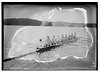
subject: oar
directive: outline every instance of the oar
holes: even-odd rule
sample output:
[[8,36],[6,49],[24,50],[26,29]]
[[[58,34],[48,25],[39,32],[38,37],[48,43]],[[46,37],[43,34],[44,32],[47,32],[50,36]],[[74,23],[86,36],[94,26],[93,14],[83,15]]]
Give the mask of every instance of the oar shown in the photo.
[[[36,53],[37,51],[36,52],[32,52],[22,55],[16,57],[4,59],[3,62],[5,62],[13,60],[18,59],[25,56]],[[58,45],[52,45],[55,46],[60,46],[62,44]]]
[[18,59],[25,56],[35,53],[36,52],[32,52],[22,55],[15,57],[4,59],[3,62],[5,62],[13,60]]

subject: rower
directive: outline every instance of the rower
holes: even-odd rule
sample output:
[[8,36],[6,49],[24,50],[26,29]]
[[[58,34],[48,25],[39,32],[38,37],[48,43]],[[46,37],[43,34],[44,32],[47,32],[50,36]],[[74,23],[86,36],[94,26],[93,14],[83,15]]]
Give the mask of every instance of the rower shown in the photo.
[[65,38],[63,34],[62,35],[61,42],[62,44],[65,40]]
[[70,35],[69,33],[68,40],[70,40]]
[[61,39],[59,38],[59,34],[57,37],[58,37],[57,40],[57,44],[60,44],[61,43]]
[[73,37],[76,38],[76,34],[75,32]]
[[70,37],[72,41],[73,37],[73,33],[71,33],[71,37]]
[[65,34],[65,41],[69,40],[68,39],[67,34]]
[[57,39],[56,41],[55,36],[53,36],[52,43],[52,45],[56,45],[57,43]]
[[47,36],[46,42],[46,46],[51,46],[52,41],[51,40],[49,36]]

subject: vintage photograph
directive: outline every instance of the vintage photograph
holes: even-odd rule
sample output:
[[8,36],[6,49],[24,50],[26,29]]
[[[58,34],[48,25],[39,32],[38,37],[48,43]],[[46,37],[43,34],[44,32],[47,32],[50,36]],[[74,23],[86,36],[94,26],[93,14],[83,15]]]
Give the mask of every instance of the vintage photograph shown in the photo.
[[98,70],[98,11],[97,6],[98,8],[98,3],[96,2],[2,2],[2,70],[7,71],[13,71],[11,70],[18,71],[22,70],[27,71],[51,71],[55,70],[56,71],[61,70],[65,71],[72,70]]

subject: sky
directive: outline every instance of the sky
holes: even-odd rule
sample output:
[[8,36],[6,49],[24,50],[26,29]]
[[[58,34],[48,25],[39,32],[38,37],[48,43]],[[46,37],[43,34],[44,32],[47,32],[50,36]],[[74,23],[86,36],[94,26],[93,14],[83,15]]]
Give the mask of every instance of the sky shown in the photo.
[[[33,14],[39,14],[40,15],[45,12],[48,11],[52,10],[53,9],[58,7],[54,6],[47,6],[33,5],[5,5],[4,8],[4,19],[9,18],[31,18],[31,17],[35,15]],[[80,8],[85,8],[87,11],[88,22],[91,23],[96,23],[96,7],[94,6],[89,5],[85,6],[84,7],[82,6],[78,6],[79,8],[82,7]],[[69,7],[65,6],[61,8],[65,9],[72,8],[74,7],[72,6],[67,6]]]

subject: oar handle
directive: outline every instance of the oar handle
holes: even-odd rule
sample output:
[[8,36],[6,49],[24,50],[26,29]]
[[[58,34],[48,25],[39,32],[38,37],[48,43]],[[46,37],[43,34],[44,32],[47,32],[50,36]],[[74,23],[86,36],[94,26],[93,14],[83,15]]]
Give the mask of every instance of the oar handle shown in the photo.
[[4,59],[3,62],[14,60],[16,58],[7,58],[9,59]]

